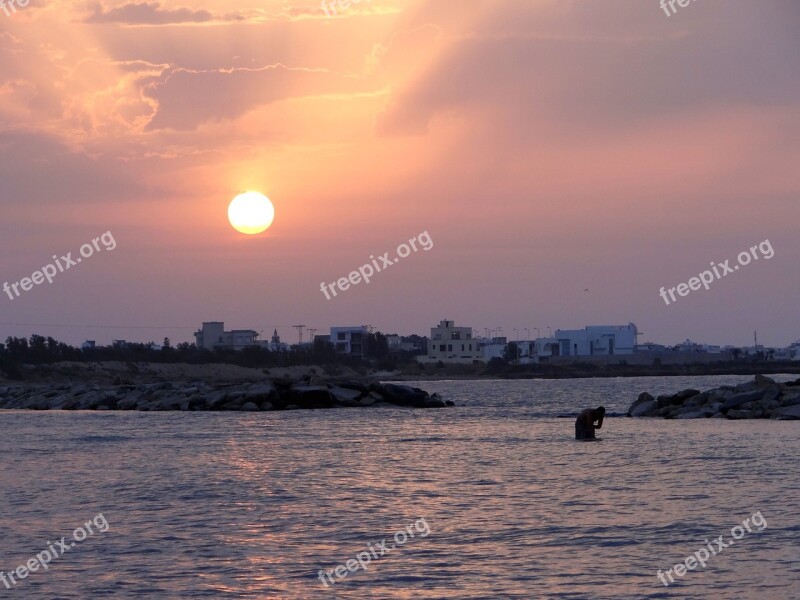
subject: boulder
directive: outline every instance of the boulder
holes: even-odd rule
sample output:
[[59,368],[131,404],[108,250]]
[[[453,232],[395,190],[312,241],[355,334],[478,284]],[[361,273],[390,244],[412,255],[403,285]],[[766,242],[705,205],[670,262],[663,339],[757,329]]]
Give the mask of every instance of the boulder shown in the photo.
[[[673,395],[659,395],[656,400],[658,409],[662,409],[668,407],[672,405],[672,401]],[[641,399],[641,394],[640,397]]]
[[149,403],[149,405],[143,410],[158,411],[177,411],[181,409],[181,404],[180,400],[173,396],[164,396],[156,399]]
[[736,420],[749,419],[754,417],[752,411],[735,409],[727,411],[726,415],[728,419]]
[[648,392],[642,392],[635,402],[631,405],[627,412],[627,416],[634,417],[649,416],[657,407],[657,401]]
[[[281,395],[281,401],[288,405],[292,405],[302,408],[330,408],[336,406],[336,401],[326,386],[295,386]],[[285,407],[289,410],[289,406]]]
[[201,411],[207,409],[207,398],[201,394],[197,394],[187,399],[186,404],[186,410],[191,411]]
[[386,401],[395,405],[413,407],[423,408],[427,406],[428,394],[421,389],[403,385],[391,384],[385,384],[383,387],[384,394]]
[[117,410],[134,410],[137,406],[140,401],[142,401],[144,394],[140,391],[134,391],[127,394],[124,398],[120,399],[117,403]]
[[794,406],[800,404],[800,393],[793,390],[783,395],[779,399],[779,406],[784,407]]
[[772,412],[771,418],[781,420],[800,420],[800,405],[794,405],[794,406],[779,408]]
[[24,409],[33,410],[48,410],[50,406],[48,399],[44,395],[40,394],[25,399],[20,407],[20,408]]
[[242,411],[255,412],[260,410],[258,406],[255,403],[251,402],[246,402],[241,408]]
[[330,394],[339,402],[351,402],[360,398],[365,394],[361,391],[342,387],[336,386],[329,390]]
[[444,402],[438,395],[434,395],[426,400],[426,406],[430,408],[441,408],[446,406]]
[[223,405],[226,403],[228,395],[226,391],[219,391],[211,394],[206,397],[206,405],[209,410],[221,410]]
[[767,386],[761,401],[766,404],[775,401],[779,399],[783,391],[782,385],[776,384],[771,384],[773,385]]
[[700,411],[694,410],[687,411],[682,411],[673,418],[680,419],[686,419],[705,418],[707,415]]
[[50,400],[49,407],[52,410],[57,410],[62,409],[67,402],[73,398],[70,394],[62,394]]
[[687,400],[702,393],[698,390],[694,389],[686,389],[673,395],[673,404],[683,404]]
[[750,401],[760,400],[764,394],[764,389],[758,389],[752,391],[735,394],[726,400],[724,404],[724,409],[729,409],[736,408]]
[[754,382],[756,385],[765,387],[775,385],[776,381],[768,377],[760,374],[755,374]]
[[269,400],[277,396],[277,388],[270,382],[261,382],[253,385],[245,391],[245,396],[246,400],[259,404]]

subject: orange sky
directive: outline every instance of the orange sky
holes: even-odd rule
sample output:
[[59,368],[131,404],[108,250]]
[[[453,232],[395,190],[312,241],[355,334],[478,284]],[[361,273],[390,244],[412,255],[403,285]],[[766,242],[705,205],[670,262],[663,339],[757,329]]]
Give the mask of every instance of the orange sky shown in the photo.
[[[32,2],[0,20],[0,282],[15,282],[110,229],[118,244],[12,300],[0,294],[0,338],[41,333],[73,343],[86,339],[187,340],[203,320],[224,320],[227,326],[273,331],[294,342],[297,322],[323,330],[333,325],[370,324],[385,332],[423,333],[444,317],[478,329],[569,328],[634,321],[650,340],[673,344],[688,337],[706,343],[750,344],[754,329],[765,344],[786,345],[800,337],[797,315],[800,197],[800,4],[793,0],[702,0],[666,16],[654,0],[364,0],[328,18],[318,2]],[[776,253],[667,307],[657,293],[673,286],[769,238]],[[426,230],[435,244],[328,301],[320,291],[320,282],[332,282]],[[230,228],[225,209],[234,195],[250,188],[270,196],[277,210],[274,225],[262,236],[245,237]],[[65,326],[109,325],[101,330]]]

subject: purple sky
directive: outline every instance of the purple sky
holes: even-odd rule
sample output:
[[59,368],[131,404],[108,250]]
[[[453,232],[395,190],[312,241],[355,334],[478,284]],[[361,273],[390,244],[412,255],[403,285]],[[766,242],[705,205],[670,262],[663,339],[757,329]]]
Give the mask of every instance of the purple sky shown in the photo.
[[[444,317],[474,328],[528,331],[635,322],[644,334],[639,341],[750,344],[757,329],[760,343],[784,347],[799,338],[800,241],[800,3],[795,0],[701,0],[667,16],[655,0],[371,0],[327,16],[317,1],[92,3],[34,0],[0,22],[0,283],[17,284],[43,266],[110,231],[117,247],[95,249],[91,257],[20,295],[0,293],[0,338],[38,333],[76,344],[85,339],[186,342],[202,321],[223,320],[229,328],[252,328],[296,342],[295,323],[325,331],[332,325],[369,324],[384,332],[425,333]],[[274,224],[260,236],[246,236],[231,229],[226,210],[234,195],[252,189],[270,196],[276,211]],[[319,284],[333,282],[425,231],[434,243],[326,301]],[[667,306],[659,294],[728,259],[768,239],[774,251]]]

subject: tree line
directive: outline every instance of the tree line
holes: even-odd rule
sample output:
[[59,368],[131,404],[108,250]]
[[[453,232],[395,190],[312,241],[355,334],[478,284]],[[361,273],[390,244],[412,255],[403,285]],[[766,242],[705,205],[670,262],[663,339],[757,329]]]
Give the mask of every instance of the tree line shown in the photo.
[[273,352],[259,346],[248,347],[238,350],[219,348],[212,350],[199,349],[193,344],[186,342],[172,346],[168,338],[164,339],[162,347],[158,348],[154,343],[128,343],[86,348],[76,348],[53,338],[34,334],[29,338],[8,337],[4,344],[0,343],[0,370],[9,378],[18,379],[22,377],[22,365],[40,365],[66,361],[85,362],[117,361],[126,362],[179,363],[199,364],[223,363],[255,368],[280,367],[302,365],[342,365],[358,369],[369,366],[393,371],[397,365],[414,361],[414,353],[405,351],[390,352],[386,335],[379,332],[365,334],[362,357],[338,353],[332,344],[318,339],[312,344],[290,347],[288,351]]

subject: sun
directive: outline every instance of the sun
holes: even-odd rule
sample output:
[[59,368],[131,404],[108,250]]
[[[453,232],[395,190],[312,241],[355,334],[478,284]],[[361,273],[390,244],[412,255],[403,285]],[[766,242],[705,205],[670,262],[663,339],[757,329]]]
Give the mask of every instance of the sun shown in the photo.
[[263,194],[253,191],[249,191],[238,195],[232,200],[228,208],[228,218],[233,228],[242,233],[250,235],[261,233],[270,227],[274,219],[275,211],[272,202]]

